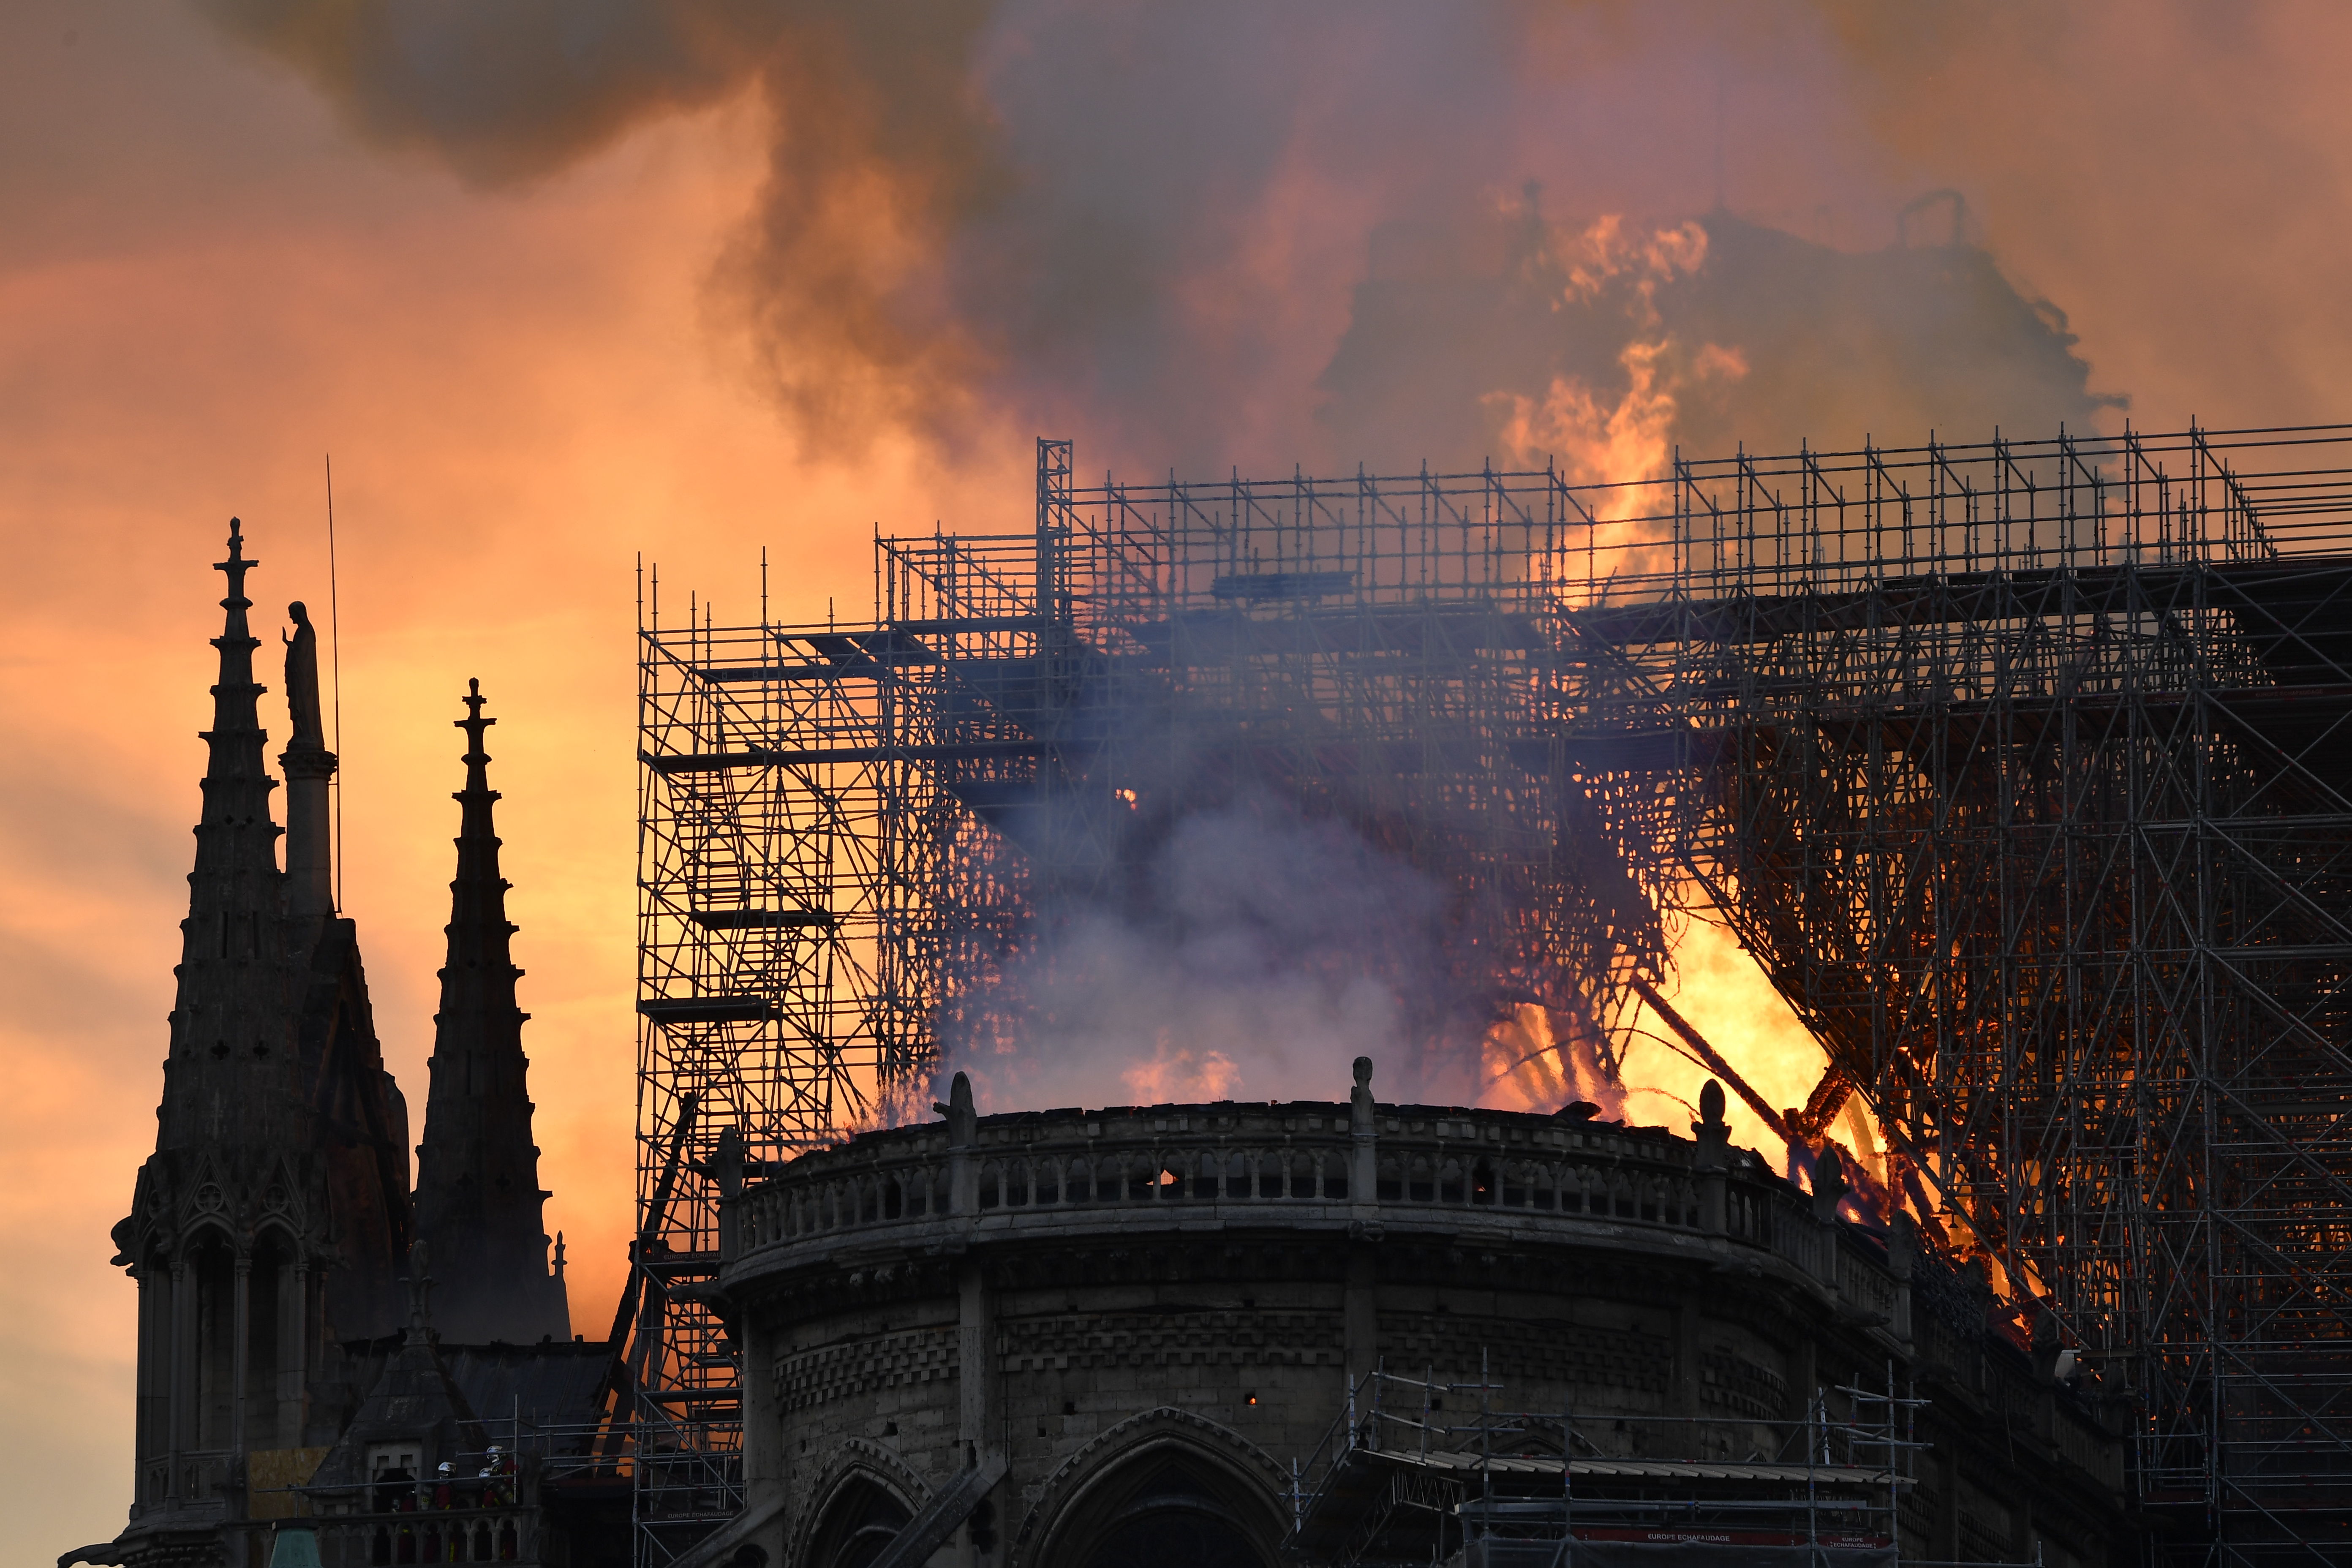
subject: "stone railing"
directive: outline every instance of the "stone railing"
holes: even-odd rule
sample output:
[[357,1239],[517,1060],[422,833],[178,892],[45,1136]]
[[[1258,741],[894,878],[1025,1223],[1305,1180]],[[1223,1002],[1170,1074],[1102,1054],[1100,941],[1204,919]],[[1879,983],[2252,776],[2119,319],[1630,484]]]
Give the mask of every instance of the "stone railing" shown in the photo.
[[730,1202],[721,1243],[729,1266],[787,1266],[800,1253],[916,1238],[915,1228],[949,1226],[982,1237],[1003,1228],[1116,1217],[1120,1225],[1194,1214],[1242,1224],[1256,1212],[1298,1225],[1346,1225],[1360,1234],[1493,1220],[1516,1225],[1603,1222],[1624,1230],[1717,1237],[1789,1264],[1866,1320],[1908,1331],[1904,1286],[1870,1249],[1842,1241],[1843,1224],[1817,1219],[1811,1199],[1728,1143],[1721,1122],[1708,1122],[1695,1142],[1658,1130],[1501,1110],[1364,1104],[1227,1102],[973,1116],[967,1108],[942,1121],[857,1135],[841,1146],[804,1154]]
[[405,1564],[537,1562],[536,1510],[511,1506],[311,1518],[291,1522],[316,1532],[322,1568],[400,1568]]
[[138,1506],[142,1510],[166,1510],[175,1507],[217,1506],[236,1477],[236,1456],[232,1450],[184,1450],[152,1457],[140,1463]]

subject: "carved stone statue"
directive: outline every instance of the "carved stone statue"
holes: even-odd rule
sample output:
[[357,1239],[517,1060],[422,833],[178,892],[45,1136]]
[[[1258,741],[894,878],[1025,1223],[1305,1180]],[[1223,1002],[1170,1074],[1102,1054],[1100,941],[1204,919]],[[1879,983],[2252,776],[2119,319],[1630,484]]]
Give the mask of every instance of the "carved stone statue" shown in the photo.
[[403,1281],[407,1285],[410,1307],[406,1343],[427,1342],[431,1337],[430,1296],[434,1279],[429,1271],[429,1251],[427,1243],[421,1237],[413,1242],[408,1252],[408,1272]]
[[1839,1205],[1852,1187],[1836,1145],[1825,1145],[1820,1152],[1812,1174],[1812,1205],[1815,1218],[1824,1224],[1835,1223]]
[[1353,1062],[1353,1082],[1350,1093],[1350,1126],[1352,1134],[1360,1137],[1372,1135],[1375,1130],[1375,1104],[1370,1085],[1374,1065],[1370,1057],[1358,1057]]
[[287,651],[285,688],[292,730],[289,750],[325,750],[325,741],[321,714],[316,634],[302,602],[290,603],[288,613],[297,627],[292,635],[284,637]]
[[951,1080],[949,1102],[934,1102],[934,1110],[947,1119],[950,1147],[969,1147],[976,1142],[976,1109],[973,1092],[967,1073],[957,1071]]
[[731,1200],[740,1195],[743,1188],[747,1152],[745,1142],[738,1127],[731,1124],[722,1129],[713,1156],[701,1166],[718,1186],[722,1198]]

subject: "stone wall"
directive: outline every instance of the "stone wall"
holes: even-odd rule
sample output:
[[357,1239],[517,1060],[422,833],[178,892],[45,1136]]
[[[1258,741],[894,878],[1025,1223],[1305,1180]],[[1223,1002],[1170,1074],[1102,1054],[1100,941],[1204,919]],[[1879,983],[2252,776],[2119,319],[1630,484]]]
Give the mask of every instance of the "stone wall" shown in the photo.
[[[982,1511],[948,1539],[934,1563],[1082,1567],[1128,1517],[1215,1519],[1267,1563],[1293,1521],[1294,1489],[1375,1368],[1444,1384],[1498,1384],[1522,1409],[1572,1411],[1580,1438],[1630,1455],[1685,1458],[1787,1440],[1762,1424],[1802,1420],[1819,1394],[1832,1415],[1853,1416],[1848,1388],[1898,1383],[1935,1401],[1916,1416],[1922,1451],[1902,1508],[1906,1547],[1920,1556],[1958,1557],[1995,1534],[2053,1563],[2100,1563],[2119,1532],[2120,1449],[2090,1403],[2035,1377],[2028,1356],[1985,1332],[1914,1312],[1913,1274],[1944,1268],[1832,1217],[1707,1126],[1694,1142],[1653,1130],[1504,1112],[1374,1105],[1176,1105],[971,1118],[871,1134],[798,1160],[730,1205],[722,1281],[746,1359],[747,1466],[759,1543],[781,1564],[858,1561],[971,1467],[1003,1468]],[[2001,1510],[1972,1510],[1971,1494],[2002,1499]]]

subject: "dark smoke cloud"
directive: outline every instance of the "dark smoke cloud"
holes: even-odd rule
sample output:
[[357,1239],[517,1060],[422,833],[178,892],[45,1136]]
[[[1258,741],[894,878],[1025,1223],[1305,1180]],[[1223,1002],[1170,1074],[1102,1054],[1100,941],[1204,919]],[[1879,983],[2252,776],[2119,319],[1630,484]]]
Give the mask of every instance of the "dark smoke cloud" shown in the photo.
[[519,0],[484,6],[461,0],[394,0],[322,5],[302,0],[200,0],[201,7],[226,30],[287,60],[330,94],[359,133],[383,146],[429,152],[473,182],[494,186],[557,171],[650,116],[704,106],[733,91],[758,70],[782,42],[782,18],[773,6],[752,2],[661,5],[639,0]]
[[[1736,7],[1687,4],[1075,5],[1068,0],[920,0],[887,6],[781,0],[199,0],[223,26],[301,71],[368,140],[439,160],[469,182],[505,186],[554,174],[645,122],[754,94],[772,136],[766,180],[710,276],[713,311],[811,450],[854,456],[882,428],[910,428],[955,448],[1049,430],[1080,437],[1087,458],[1130,471],[1508,458],[1511,395],[1542,406],[1558,374],[1610,406],[1630,391],[1619,355],[1558,347],[1537,374],[1528,350],[1597,301],[1541,294],[1523,274],[1509,310],[1467,309],[1432,288],[1411,314],[1376,299],[1385,235],[1447,229],[1475,251],[1512,223],[1524,180],[1542,182],[1548,224],[1569,237],[1618,214],[1638,227],[1704,214],[1713,255],[1661,295],[1660,373],[1675,383],[1675,439],[1704,447],[1954,437],[2094,419],[2101,407],[2062,323],[1979,245],[1910,262],[1890,248],[1900,206],[1934,184],[2050,191],[2029,119],[2078,100],[2055,59],[2112,55],[2096,22],[2008,3],[1948,8],[1811,0]],[[2245,31],[2176,5],[2145,14],[2149,47],[2245,55]],[[2018,111],[1989,120],[1976,93],[2011,87]],[[2045,240],[2063,208],[2025,218]]]
[[840,4],[368,0],[320,8],[283,0],[205,0],[212,16],[319,84],[362,136],[438,158],[465,178],[490,184],[530,180],[590,154],[644,121],[756,92],[774,133],[769,173],[756,205],[711,275],[719,315],[756,346],[761,374],[797,431],[815,448],[848,452],[882,426],[909,426],[952,443],[1051,429],[1079,435],[1095,458],[1149,470],[1356,459],[1315,416],[1316,384],[1349,326],[1349,289],[1365,276],[1367,237],[1397,220],[1475,218],[1508,205],[1524,177],[1542,178],[1565,217],[1697,208],[1714,174],[1716,111],[1727,81],[1769,83],[1741,97],[1744,134],[1779,149],[1769,165],[1733,149],[1738,200],[1759,206],[1830,201],[1884,216],[1916,178],[1876,166],[1849,78],[1901,69],[1937,42],[1932,24],[1887,24],[1866,8],[1686,6],[1073,5],[1044,0],[863,6]]
[[1854,255],[1722,211],[1680,219],[1557,225],[1542,216],[1531,189],[1515,211],[1376,230],[1368,276],[1356,289],[1350,326],[1319,380],[1325,420],[1341,454],[1384,472],[1474,469],[1489,455],[1516,467],[1561,460],[1573,480],[1591,482],[1662,473],[1673,451],[1710,458],[1734,450],[1854,449],[1865,441],[1912,446],[1934,431],[1948,441],[2085,427],[2123,399],[2094,392],[2062,310],[2018,292],[1987,251],[1968,241],[1965,206],[1953,193],[1919,215],[1922,239]]
[[[910,429],[950,449],[1069,433],[1089,469],[1448,465],[1564,456],[1585,479],[1656,469],[1666,446],[1921,437],[1925,427],[2085,418],[2098,407],[2054,313],[2039,312],[1979,247],[1887,251],[1895,210],[1929,180],[1872,152],[1886,87],[1930,66],[1959,25],[1927,11],[1828,5],[1071,4],[1071,0],[941,0],[887,5],[668,0],[203,0],[220,24],[315,82],[360,136],[493,188],[549,177],[649,121],[754,96],[772,140],[761,188],[709,274],[711,303],[809,450],[854,458],[881,430]],[[1205,813],[1178,824],[1140,901],[1050,900],[1008,983],[1027,999],[1018,1039],[952,1038],[957,1054],[1012,1099],[1336,1092],[1348,1057],[1368,1050],[1395,1063],[1390,1091],[1477,1099],[1491,998],[1454,996],[1411,959],[1441,948],[1425,885],[1328,824]],[[1444,261],[1394,254],[1415,233]],[[1970,24],[2012,26],[2017,12],[1995,6]],[[1711,195],[1774,221],[1736,219]]]
[[947,433],[960,426],[992,363],[945,293],[937,266],[952,236],[1003,199],[1010,183],[973,71],[974,49],[990,7],[960,0],[918,0],[882,5],[632,0],[366,0],[327,7],[292,0],[203,0],[226,28],[291,64],[327,92],[359,134],[387,148],[431,155],[476,184],[505,187],[545,176],[593,153],[640,123],[757,90],[774,130],[774,153],[755,209],[714,271],[727,313],[757,340],[772,390],[797,430],[814,442],[834,444],[885,420]]

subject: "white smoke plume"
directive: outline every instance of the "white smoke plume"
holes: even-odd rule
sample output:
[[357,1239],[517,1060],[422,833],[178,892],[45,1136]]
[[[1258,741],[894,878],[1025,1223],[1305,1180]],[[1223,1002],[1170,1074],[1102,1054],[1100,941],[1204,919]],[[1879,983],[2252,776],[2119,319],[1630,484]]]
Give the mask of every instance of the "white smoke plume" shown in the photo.
[[1115,895],[1045,895],[1019,949],[994,976],[978,1026],[948,1040],[944,1071],[968,1070],[983,1104],[1002,1109],[1046,1103],[1100,1105],[1173,1100],[1332,1099],[1344,1092],[1353,1058],[1369,1054],[1379,1064],[1382,1098],[1466,1105],[1483,1098],[1478,1052],[1461,1047],[1489,1022],[1483,999],[1455,994],[1446,968],[1448,895],[1436,882],[1331,821],[1313,821],[1262,797],[1188,816],[1176,823]]

